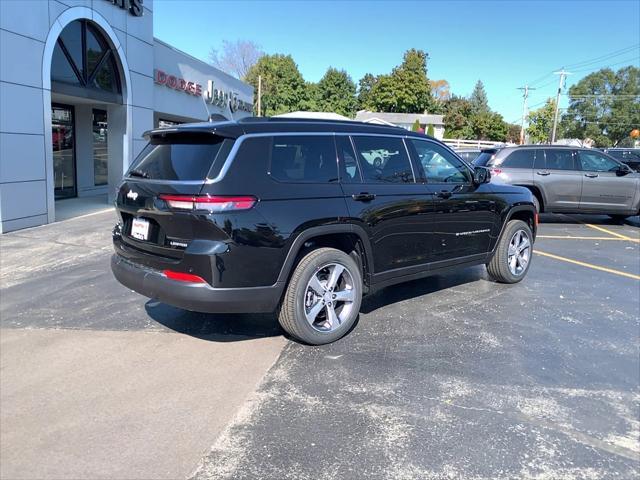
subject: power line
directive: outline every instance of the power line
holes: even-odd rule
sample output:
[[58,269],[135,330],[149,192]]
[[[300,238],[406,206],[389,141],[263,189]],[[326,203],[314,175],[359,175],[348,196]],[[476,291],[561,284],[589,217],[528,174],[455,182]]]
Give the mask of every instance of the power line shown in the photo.
[[578,73],[588,71],[594,70],[596,68],[602,69],[603,68],[610,68],[618,65],[625,64],[632,62],[640,63],[640,57],[636,56],[631,58],[620,61],[609,65],[596,67],[589,67],[585,69],[582,69],[574,70],[574,73]]
[[640,44],[635,44],[630,46],[598,57],[573,64],[567,65],[566,68],[574,68],[581,67],[595,63],[599,63],[600,61],[604,60],[625,54],[632,50],[640,48]]

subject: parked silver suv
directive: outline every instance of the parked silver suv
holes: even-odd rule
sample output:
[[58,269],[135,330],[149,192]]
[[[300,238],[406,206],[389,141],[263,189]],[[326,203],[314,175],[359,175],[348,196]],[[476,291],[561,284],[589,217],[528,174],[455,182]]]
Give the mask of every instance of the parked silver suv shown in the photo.
[[590,213],[607,214],[614,218],[620,219],[639,214],[640,208],[640,173],[634,172],[631,168],[608,155],[594,149],[543,145],[527,145],[512,147],[486,149],[473,161],[474,165],[489,167],[492,173],[492,180],[526,187],[532,191],[538,212]]

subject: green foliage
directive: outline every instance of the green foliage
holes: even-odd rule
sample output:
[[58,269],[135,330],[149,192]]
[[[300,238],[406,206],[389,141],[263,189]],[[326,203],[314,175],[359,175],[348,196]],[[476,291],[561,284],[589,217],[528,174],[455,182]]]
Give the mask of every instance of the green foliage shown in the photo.
[[369,73],[367,73],[359,80],[358,84],[357,107],[360,110],[372,110],[373,108],[371,101],[371,92],[374,86],[377,81],[377,77]]
[[418,119],[416,119],[413,124],[411,129],[413,132],[417,132],[419,131],[421,127]]
[[473,130],[475,139],[497,141],[505,141],[507,133],[507,125],[504,121],[502,116],[498,113],[489,111],[490,112],[481,112],[476,114],[471,117],[471,126]]
[[305,82],[305,93],[304,97],[300,102],[299,106],[297,110],[304,111],[320,111],[320,92],[318,83],[309,82]]
[[[248,71],[245,80],[254,87],[254,91],[257,93],[258,82],[258,76],[262,75],[262,115],[269,116],[299,110],[308,99],[307,86],[295,63],[290,55],[275,54],[262,56]],[[257,103],[257,94],[253,97]]]
[[434,126],[430,124],[429,123],[428,128],[426,134],[429,136],[433,137],[435,132],[434,131]]
[[444,105],[445,138],[468,139],[474,139],[474,132],[471,123],[471,118],[473,114],[471,102],[465,98],[453,95]]
[[568,93],[570,103],[561,123],[563,134],[568,137],[581,139],[590,138],[595,141],[596,146],[605,147],[627,142],[631,130],[640,126],[640,69],[633,66],[626,66],[615,72],[607,67],[588,75],[570,88]]
[[520,134],[521,126],[516,124],[507,124],[507,128],[506,141],[512,143],[519,143],[520,139]]
[[528,142],[535,144],[548,142],[550,139],[555,111],[555,107],[556,103],[554,99],[549,98],[546,102],[544,106],[537,110],[533,111],[529,114],[529,125],[527,129]]
[[471,95],[469,99],[473,109],[474,113],[486,113],[490,112],[487,95],[482,81],[478,80]]
[[355,113],[356,103],[356,86],[349,75],[343,70],[338,70],[334,68],[329,68],[317,85],[318,95],[318,111],[333,112],[349,117],[353,117]]
[[[426,62],[426,53],[421,50],[412,49],[405,52],[402,64],[394,68],[390,75],[380,75],[372,85],[368,93],[366,108],[376,111],[386,112],[415,113],[428,111],[432,112],[435,107],[435,100],[432,95],[430,82],[427,77]],[[367,83],[370,84],[370,78]]]

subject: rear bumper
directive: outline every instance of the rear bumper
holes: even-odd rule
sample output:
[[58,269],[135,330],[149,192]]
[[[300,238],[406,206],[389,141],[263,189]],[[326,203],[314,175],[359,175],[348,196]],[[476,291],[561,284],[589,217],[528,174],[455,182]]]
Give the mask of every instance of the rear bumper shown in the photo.
[[111,259],[111,268],[115,277],[120,283],[142,295],[181,308],[192,311],[211,313],[262,313],[271,312],[276,309],[285,285],[278,283],[272,286],[243,288],[214,288],[205,283],[191,283],[173,280],[168,278],[161,272],[129,261],[115,253]]

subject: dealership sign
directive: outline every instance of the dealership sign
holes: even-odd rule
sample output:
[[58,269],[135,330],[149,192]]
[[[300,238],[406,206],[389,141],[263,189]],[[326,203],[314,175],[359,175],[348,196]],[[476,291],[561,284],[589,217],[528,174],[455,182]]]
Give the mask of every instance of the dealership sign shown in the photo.
[[232,112],[241,111],[252,112],[253,108],[252,104],[239,99],[237,93],[232,91],[227,91],[214,87],[214,80],[208,80],[207,84],[207,88],[204,92],[201,84],[169,74],[157,68],[154,73],[154,80],[156,84],[165,86],[172,89],[185,92],[190,95],[201,97],[208,103],[222,108],[229,107]]
[[128,10],[130,14],[134,16],[138,16],[138,17],[143,15],[143,0],[107,0],[108,2],[121,8],[122,9]]

